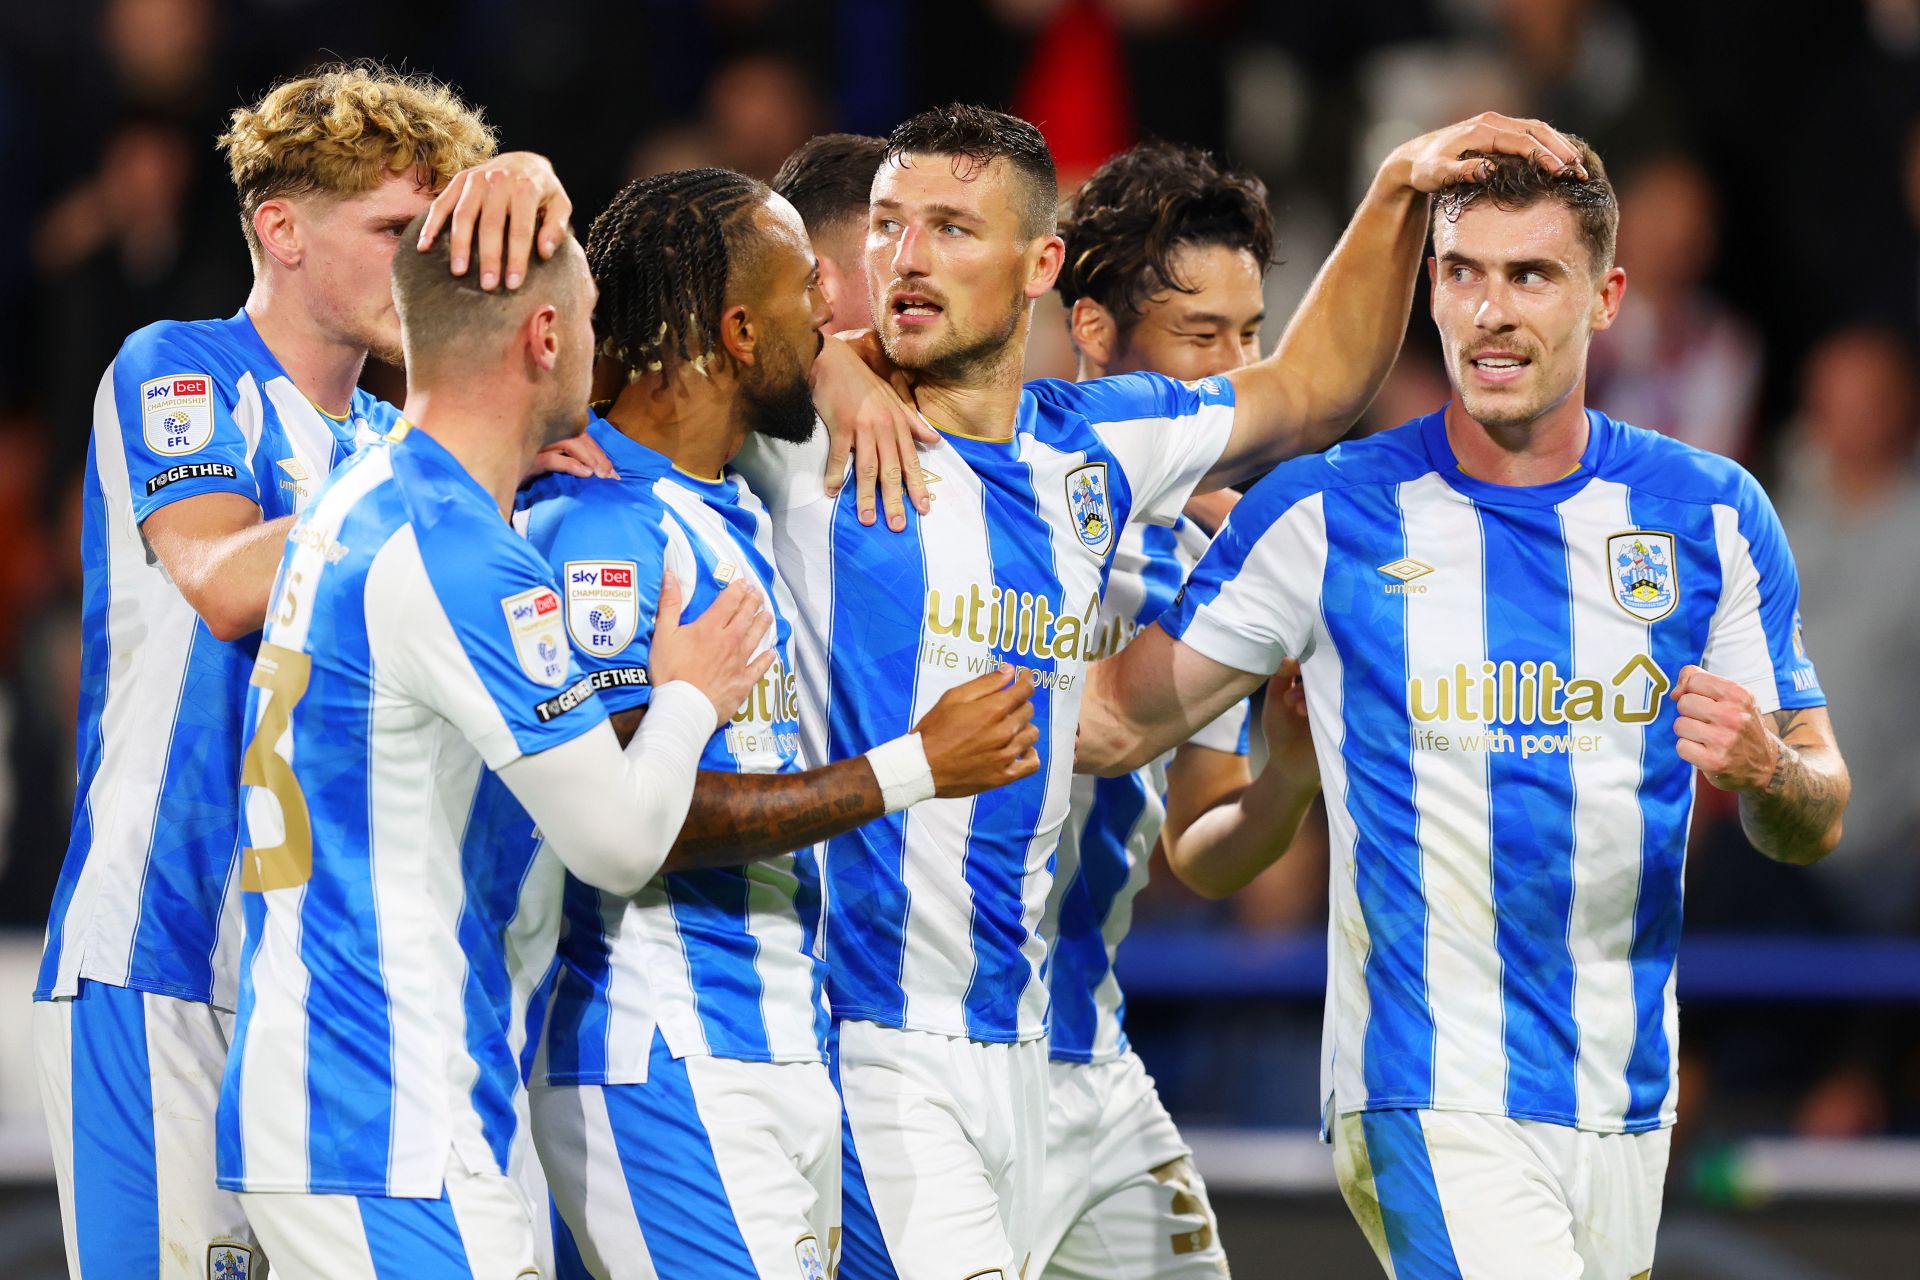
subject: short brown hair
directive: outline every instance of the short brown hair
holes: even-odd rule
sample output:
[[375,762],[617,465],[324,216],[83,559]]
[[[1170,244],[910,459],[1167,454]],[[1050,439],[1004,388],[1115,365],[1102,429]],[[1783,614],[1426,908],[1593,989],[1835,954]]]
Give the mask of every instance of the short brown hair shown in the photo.
[[1058,184],[1055,162],[1044,136],[1034,124],[1011,114],[972,104],[955,103],[921,112],[897,125],[888,138],[884,159],[904,166],[909,155],[948,156],[956,176],[967,181],[999,159],[1007,161],[1024,189],[1018,204],[1022,235],[1030,239],[1053,232],[1057,218]]
[[443,187],[458,171],[491,157],[497,148],[494,130],[453,89],[430,76],[400,73],[373,61],[328,64],[308,75],[279,82],[252,106],[236,109],[218,141],[239,198],[243,228],[251,253],[259,254],[252,216],[266,200],[317,192],[346,197],[373,189],[388,175],[419,171],[432,189]]
[[1482,175],[1445,184],[1435,198],[1432,218],[1454,221],[1475,201],[1485,198],[1497,208],[1514,212],[1548,199],[1560,203],[1572,213],[1581,238],[1589,251],[1592,272],[1596,277],[1613,266],[1620,206],[1603,164],[1592,146],[1574,134],[1562,134],[1578,151],[1588,175],[1583,181],[1567,170],[1549,173],[1528,157],[1504,154],[1487,156]]
[[483,290],[477,269],[456,276],[450,268],[450,236],[441,235],[424,251],[415,247],[428,214],[422,210],[407,227],[394,257],[390,279],[409,361],[434,359],[451,351],[473,350],[485,355],[487,348],[475,339],[494,336],[520,323],[532,307],[548,300],[563,308],[586,304],[586,299],[575,297],[564,265],[580,251],[572,234],[564,236],[550,259],[534,253],[529,256],[526,280],[516,289]]
[[874,177],[886,153],[887,141],[877,137],[846,133],[829,133],[813,136],[786,158],[773,180],[771,188],[793,205],[811,236],[817,236],[843,222],[856,218],[865,226]]

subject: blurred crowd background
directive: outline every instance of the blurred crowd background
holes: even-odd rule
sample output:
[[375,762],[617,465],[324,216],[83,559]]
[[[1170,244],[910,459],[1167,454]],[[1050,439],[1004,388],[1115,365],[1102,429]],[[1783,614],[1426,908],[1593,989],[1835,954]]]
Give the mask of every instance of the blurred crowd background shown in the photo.
[[[1623,198],[1619,258],[1630,280],[1621,322],[1594,343],[1589,404],[1745,462],[1774,493],[1801,566],[1806,631],[1856,783],[1844,844],[1811,873],[1772,865],[1747,848],[1728,798],[1703,785],[1688,875],[1689,934],[1920,937],[1920,480],[1916,475],[1916,332],[1920,330],[1920,0],[1832,0],[1779,22],[1732,0],[1363,0],[1316,5],[1240,0],[421,0],[72,0],[0,8],[0,599],[0,924],[37,938],[68,833],[78,658],[78,498],[96,382],[125,334],[155,319],[230,315],[250,283],[233,198],[212,142],[228,112],[283,76],[330,57],[375,56],[452,80],[498,125],[505,145],[549,154],[587,221],[630,176],[712,162],[768,179],[793,146],[827,128],[882,134],[910,111],[957,97],[1010,108],[1042,125],[1070,187],[1110,153],[1149,135],[1200,143],[1267,181],[1282,260],[1270,276],[1269,349],[1381,157],[1406,137],[1486,108],[1543,117],[1596,143]],[[1833,1136],[1920,1132],[1920,1040],[1910,1006],[1845,998],[1847,973],[1831,974],[1843,997],[1688,1007],[1686,1133],[1770,1131]],[[1259,1000],[1206,1010],[1193,999],[1134,1002],[1135,1036],[1183,1119],[1311,1125],[1319,1011],[1313,1001]],[[1325,846],[1310,833],[1283,865],[1230,905],[1201,904],[1160,880],[1139,909],[1143,928],[1313,932],[1325,917]],[[1357,432],[1389,426],[1436,407],[1448,394],[1421,296],[1399,367]],[[1057,308],[1036,325],[1031,372],[1071,376],[1070,352]],[[370,366],[369,380],[397,395],[398,372]]]

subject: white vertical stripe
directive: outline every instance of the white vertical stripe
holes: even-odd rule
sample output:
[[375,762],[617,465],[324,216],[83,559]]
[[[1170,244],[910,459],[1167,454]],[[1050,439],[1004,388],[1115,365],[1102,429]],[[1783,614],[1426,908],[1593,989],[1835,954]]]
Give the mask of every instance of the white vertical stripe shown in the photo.
[[[1638,798],[1645,728],[1613,719],[1609,705],[1606,720],[1568,724],[1572,749],[1567,754],[1575,787],[1573,881],[1568,943],[1574,967],[1574,1014],[1580,1049],[1575,1082],[1580,1122],[1602,1128],[1617,1124],[1629,1101],[1626,1071],[1634,1041],[1635,1009],[1631,956],[1645,826]],[[1651,626],[1616,604],[1607,549],[1609,536],[1632,527],[1628,488],[1615,482],[1596,480],[1558,507],[1567,548],[1573,610],[1572,629],[1573,671],[1561,677],[1599,680],[1611,690],[1610,679],[1635,657],[1649,653]],[[1598,739],[1591,750],[1576,749],[1590,735]]]
[[[287,377],[269,378],[263,389],[266,398],[272,405],[297,457],[305,464],[309,478],[295,492],[295,501],[288,505],[298,511],[330,471],[336,438],[317,408]],[[271,477],[271,483],[280,484],[281,476],[276,474]]]
[[594,1274],[630,1280],[657,1280],[606,1105],[604,1089],[598,1086],[564,1086],[533,1090],[531,1106],[536,1143],[554,1200],[572,1233],[584,1261]]
[[[1717,503],[1712,509],[1722,583],[1702,663],[1710,671],[1741,683],[1753,695],[1764,713],[1777,709],[1781,701],[1772,657],[1761,614],[1761,585],[1748,540],[1740,530],[1737,510]],[[1689,585],[1682,581],[1678,586],[1683,593]]]
[[[971,832],[975,798],[928,799],[907,812],[901,871],[909,902],[900,980],[906,997],[905,1024],[963,1036],[967,1024],[964,999],[974,965],[971,893],[964,880],[964,857]],[[932,514],[919,525],[927,589],[940,592],[940,617],[950,618],[956,593],[977,582],[985,593],[995,581],[981,483],[963,457],[944,440],[922,461],[943,478]],[[975,677],[964,656],[954,671],[920,662],[915,655],[912,723],[916,723],[945,691]],[[991,645],[975,645],[964,634],[947,642],[964,655],[988,653]]]
[[[1435,1105],[1503,1109],[1507,1085],[1501,960],[1497,949],[1491,850],[1488,725],[1456,718],[1450,709],[1429,723],[1411,716],[1422,703],[1408,692],[1412,732],[1411,764],[1420,813],[1417,831],[1428,926],[1426,996],[1435,1027],[1431,1083]],[[1470,689],[1477,687],[1487,654],[1485,556],[1477,508],[1432,472],[1397,488],[1409,556],[1438,567],[1403,594],[1408,672],[1420,682],[1425,706],[1432,708],[1464,667]],[[1379,573],[1375,590],[1386,591],[1400,585]],[[1439,736],[1422,746],[1418,736],[1429,731]]]

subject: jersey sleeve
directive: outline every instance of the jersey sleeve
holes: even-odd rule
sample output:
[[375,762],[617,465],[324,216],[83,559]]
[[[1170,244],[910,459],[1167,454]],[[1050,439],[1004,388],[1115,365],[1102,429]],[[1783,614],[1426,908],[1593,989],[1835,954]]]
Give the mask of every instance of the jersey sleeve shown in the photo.
[[1132,495],[1130,520],[1163,525],[1173,524],[1201,479],[1216,465],[1228,446],[1234,419],[1234,388],[1226,378],[1212,377],[1187,384],[1153,373],[1134,373],[1077,384],[1035,383],[1036,393],[1070,400],[1118,460]]
[[1253,488],[1237,507],[1185,582],[1177,599],[1158,622],[1170,634],[1204,656],[1243,671],[1271,675],[1287,657],[1304,658],[1311,650],[1319,613],[1319,595],[1327,554],[1323,505],[1317,492],[1301,493],[1285,465]]
[[143,330],[128,339],[115,359],[96,402],[96,434],[110,433],[120,442],[136,524],[172,502],[209,493],[235,493],[259,504],[260,496],[252,469],[249,442],[232,415],[238,395],[230,374],[197,341],[164,325]]
[[648,665],[663,572],[671,564],[680,580],[684,599],[694,587],[682,558],[669,555],[665,518],[657,509],[633,504],[575,504],[556,524],[546,553],[564,597],[566,629],[577,662],[610,713],[649,705],[652,689]]
[[1195,733],[1189,741],[1193,744],[1222,753],[1246,756],[1250,754],[1250,703],[1243,700]]
[[1773,506],[1757,482],[1745,473],[1734,505],[1716,505],[1713,512],[1722,578],[1721,596],[1713,617],[1702,663],[1706,669],[1740,683],[1752,694],[1763,713],[1825,705],[1827,700],[1803,641],[1799,608],[1799,578],[1785,534]]
[[382,632],[376,669],[383,681],[456,725],[492,770],[570,740],[604,722],[606,712],[568,647],[561,596],[539,555],[503,523],[496,529],[437,530],[421,543],[409,532],[398,535],[381,551],[366,586],[369,627]]

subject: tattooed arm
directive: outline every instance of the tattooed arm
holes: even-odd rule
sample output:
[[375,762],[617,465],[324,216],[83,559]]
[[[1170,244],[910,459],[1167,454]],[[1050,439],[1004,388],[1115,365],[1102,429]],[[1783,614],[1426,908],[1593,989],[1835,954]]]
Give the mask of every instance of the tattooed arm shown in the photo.
[[1823,859],[1840,840],[1843,814],[1850,795],[1850,780],[1825,707],[1780,710],[1764,716],[1744,686],[1691,665],[1683,669],[1673,691],[1679,714],[1675,722],[1679,755],[1700,769],[1712,785],[1739,795],[1743,829],[1755,849],[1778,861],[1803,865]]

